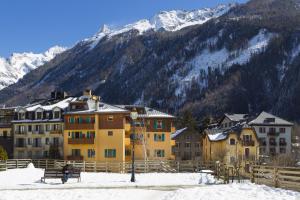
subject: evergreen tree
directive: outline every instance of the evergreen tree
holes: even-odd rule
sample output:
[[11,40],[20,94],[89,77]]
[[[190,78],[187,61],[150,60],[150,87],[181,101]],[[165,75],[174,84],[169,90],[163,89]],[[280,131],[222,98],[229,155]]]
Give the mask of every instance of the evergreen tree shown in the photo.
[[7,160],[8,158],[8,156],[6,151],[1,145],[0,148],[0,160]]

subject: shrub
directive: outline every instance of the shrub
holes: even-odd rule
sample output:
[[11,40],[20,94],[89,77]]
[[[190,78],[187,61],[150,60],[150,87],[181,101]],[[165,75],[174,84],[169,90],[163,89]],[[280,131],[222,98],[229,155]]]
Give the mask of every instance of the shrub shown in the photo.
[[7,160],[8,158],[8,156],[6,151],[1,145],[0,148],[0,160]]

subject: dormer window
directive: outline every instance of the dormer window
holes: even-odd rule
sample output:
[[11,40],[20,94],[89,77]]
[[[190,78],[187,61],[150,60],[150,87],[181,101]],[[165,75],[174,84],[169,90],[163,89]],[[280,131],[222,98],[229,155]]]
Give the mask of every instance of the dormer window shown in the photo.
[[36,118],[39,119],[37,120],[42,119],[42,112],[36,112]]
[[21,120],[25,120],[25,113],[24,112],[20,112],[19,114],[18,112],[18,119]]
[[54,119],[59,119],[60,117],[60,112],[58,111],[54,111]]

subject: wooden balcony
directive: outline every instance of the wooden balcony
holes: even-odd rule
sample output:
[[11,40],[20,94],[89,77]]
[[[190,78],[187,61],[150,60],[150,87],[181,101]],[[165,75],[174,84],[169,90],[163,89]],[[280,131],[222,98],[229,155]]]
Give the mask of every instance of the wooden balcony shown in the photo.
[[255,146],[255,142],[252,140],[247,141],[243,140],[242,143],[243,146]]
[[75,123],[73,124],[69,123],[65,123],[65,130],[93,130],[94,128],[94,123],[79,123],[81,124]]
[[61,134],[59,135],[63,134],[63,131],[62,130],[54,130],[50,131],[50,134]]
[[67,156],[67,160],[83,160],[83,156],[79,155],[81,156],[69,155],[71,156]]
[[68,140],[68,144],[94,144],[94,138],[69,138]]

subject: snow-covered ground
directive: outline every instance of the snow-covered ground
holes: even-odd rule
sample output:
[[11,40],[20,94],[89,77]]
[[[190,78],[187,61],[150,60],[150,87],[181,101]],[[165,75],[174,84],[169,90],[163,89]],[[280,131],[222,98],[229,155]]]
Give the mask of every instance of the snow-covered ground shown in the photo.
[[130,183],[130,174],[98,173],[82,173],[82,181],[79,183],[72,179],[65,184],[61,184],[59,180],[46,180],[46,183],[41,183],[40,179],[43,174],[43,170],[32,168],[24,169],[17,169],[0,172],[0,200],[5,200],[22,199],[26,200],[37,199],[44,199],[57,200],[62,199],[66,200],[89,199],[103,199],[108,200],[125,199],[129,199],[133,200],[137,199],[166,200],[194,200],[198,199],[205,200],[215,199],[222,200],[228,199],[232,200],[237,199],[247,199],[300,200],[300,193],[288,190],[277,189],[265,186],[254,185],[248,182],[240,184],[236,183],[224,185],[220,184],[211,184],[217,182],[211,175],[195,173],[168,174],[162,173],[136,174],[137,183]]

